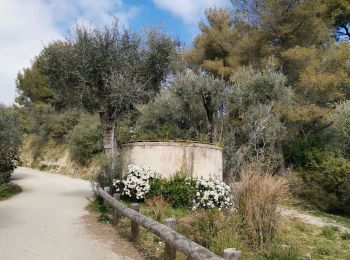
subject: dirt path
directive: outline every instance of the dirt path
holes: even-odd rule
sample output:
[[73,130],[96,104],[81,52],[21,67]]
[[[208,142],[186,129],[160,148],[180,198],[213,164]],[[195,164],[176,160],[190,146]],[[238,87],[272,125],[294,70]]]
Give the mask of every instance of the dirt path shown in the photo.
[[281,211],[282,215],[286,217],[292,217],[297,218],[306,223],[314,225],[319,227],[330,226],[334,226],[338,227],[341,231],[350,233],[350,228],[349,228],[337,223],[329,221],[330,220],[326,219],[308,214],[308,213],[301,212],[297,210],[288,208],[282,208]]
[[8,200],[0,201],[0,259],[15,260],[19,259],[53,260],[124,259],[138,259],[137,250],[124,241],[120,243],[98,237],[88,230],[84,220],[88,214],[86,207],[88,203],[87,197],[93,196],[89,182],[60,175],[45,173],[36,170],[25,168],[18,168],[13,175],[13,182],[18,184],[23,188],[23,192]]

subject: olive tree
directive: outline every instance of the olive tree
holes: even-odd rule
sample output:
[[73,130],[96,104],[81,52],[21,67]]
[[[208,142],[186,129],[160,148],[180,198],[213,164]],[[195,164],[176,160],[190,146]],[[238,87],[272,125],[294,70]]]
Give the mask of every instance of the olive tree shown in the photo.
[[223,112],[224,100],[225,93],[226,89],[226,84],[224,80],[216,78],[211,75],[207,73],[201,72],[196,73],[191,70],[187,70],[176,74],[172,82],[172,91],[178,96],[184,99],[192,97],[193,100],[197,100],[197,103],[201,104],[205,112],[208,125],[209,129],[208,134],[208,142],[213,143],[218,141],[217,125],[217,121],[219,114]]
[[158,131],[162,124],[168,124],[172,127],[177,137],[193,139],[201,139],[202,134],[206,137],[206,141],[213,143],[218,141],[217,121],[223,109],[225,89],[226,85],[225,81],[215,78],[207,73],[197,72],[188,69],[174,74],[168,82],[168,88],[163,91],[150,103],[145,106],[141,107],[140,125],[147,130],[153,129]]
[[50,87],[54,89],[56,98],[64,106],[79,106],[91,111],[98,111],[102,126],[103,146],[107,157],[112,159],[117,150],[115,138],[115,123],[119,116],[128,111],[134,109],[136,104],[148,101],[153,95],[159,91],[161,83],[171,69],[172,60],[176,52],[176,44],[172,39],[155,29],[151,29],[145,34],[131,32],[127,30],[121,30],[118,26],[118,22],[114,21],[111,26],[107,26],[102,29],[95,27],[77,26],[72,35],[65,40],[52,43],[44,49],[42,55],[44,60],[43,73],[47,76]]
[[282,144],[286,135],[286,128],[282,120],[282,115],[292,105],[293,94],[292,90],[287,84],[287,79],[282,72],[277,69],[271,59],[266,67],[260,70],[253,69],[252,67],[243,67],[237,70],[231,78],[232,83],[228,85],[226,105],[227,113],[227,118],[225,130],[224,147],[223,152],[225,164],[225,179],[234,178],[239,175],[240,171],[244,168],[245,164],[249,164],[253,163],[270,171],[277,172],[284,169],[283,161]]

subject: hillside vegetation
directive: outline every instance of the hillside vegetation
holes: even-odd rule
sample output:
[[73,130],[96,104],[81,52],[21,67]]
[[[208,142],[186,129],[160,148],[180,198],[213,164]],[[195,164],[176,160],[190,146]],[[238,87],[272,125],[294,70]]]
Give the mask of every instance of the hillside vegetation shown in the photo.
[[93,157],[103,152],[109,158],[114,158],[120,143],[135,140],[189,139],[214,143],[223,147],[224,157],[224,176],[226,181],[239,180],[241,171],[252,164],[274,175],[293,174],[292,190],[295,194],[323,211],[350,215],[350,160],[350,121],[350,75],[349,56],[350,50],[349,35],[346,30],[349,19],[349,5],[343,1],[274,1],[270,0],[248,1],[234,0],[232,9],[209,8],[205,13],[206,19],[199,26],[200,31],[190,49],[185,49],[167,35],[157,30],[149,30],[144,34],[120,30],[117,21],[105,29],[77,27],[69,39],[49,43],[34,60],[31,67],[23,70],[17,77],[18,109],[22,115],[23,127],[30,137],[31,149],[34,160],[49,146],[69,151],[69,158],[78,165],[88,165]]
[[[141,202],[156,196],[161,197],[175,209],[180,205],[197,213],[203,209],[203,224],[192,220],[196,228],[187,233],[212,250],[221,250],[221,224],[237,219],[237,226],[232,225],[229,236],[247,252],[253,252],[253,258],[282,259],[317,258],[347,258],[348,250],[344,244],[349,234],[340,234],[333,230],[308,230],[308,227],[281,223],[278,207],[290,194],[316,210],[350,217],[350,3],[342,0],[277,1],[273,0],[233,0],[231,8],[209,8],[205,13],[205,20],[199,24],[199,32],[190,48],[186,48],[170,36],[155,28],[138,33],[121,29],[117,20],[103,28],[77,25],[68,39],[50,42],[34,59],[31,66],[18,73],[16,109],[20,115],[21,125],[27,137],[23,151],[23,161],[42,168],[57,168],[62,172],[79,174],[96,172],[96,180],[102,186],[112,186],[114,191],[123,191],[127,201],[134,200]],[[137,140],[166,140],[171,139],[202,141],[222,146],[224,159],[224,180],[236,200],[230,216],[218,201],[224,189],[218,189],[218,193],[200,190],[199,180],[187,179],[182,175],[166,180],[146,174],[145,179],[155,179],[154,185],[145,184],[139,171],[121,172],[117,156],[120,143]],[[302,245],[295,236],[289,239],[288,230],[302,238],[310,238]],[[332,239],[343,251],[333,250],[326,245]],[[209,180],[209,190],[215,187],[227,187],[222,183],[214,184]],[[212,216],[211,208],[220,208],[217,218]],[[233,187],[238,181],[242,189],[235,193]],[[183,197],[175,196],[179,189]],[[143,196],[149,191],[155,196]],[[281,247],[289,249],[281,253]],[[222,218],[218,224],[213,220]],[[315,246],[318,242],[326,246]]]

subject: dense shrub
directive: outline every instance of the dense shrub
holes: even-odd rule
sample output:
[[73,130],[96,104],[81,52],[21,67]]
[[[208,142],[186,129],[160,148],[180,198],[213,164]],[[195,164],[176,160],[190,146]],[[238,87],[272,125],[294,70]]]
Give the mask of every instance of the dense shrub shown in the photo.
[[[0,172],[0,185],[9,182],[11,176],[11,172]],[[3,163],[3,161],[2,159],[0,163]]]
[[67,137],[69,145],[69,148],[72,158],[76,161],[81,164],[85,164],[92,156],[97,154],[103,151],[102,142],[101,129],[101,125],[99,120],[97,116],[91,116],[87,115],[82,117],[80,121],[72,130]]
[[139,120],[137,123],[137,132],[139,132],[140,137],[151,139],[180,139],[199,140],[201,137],[201,132],[206,134],[208,127],[205,111],[202,104],[202,100],[195,95],[189,88],[187,89],[188,93],[186,94],[178,92],[175,85],[171,88],[160,92],[153,101],[141,107]]
[[26,126],[26,130],[30,133],[36,134],[39,138],[41,143],[42,142],[46,142],[48,138],[51,131],[51,129],[52,123],[55,117],[54,109],[51,106],[42,104],[37,104],[39,105],[33,105],[33,106],[30,110],[28,117],[28,122]]
[[165,186],[167,182],[167,180],[163,178],[159,177],[157,177],[150,180],[150,188],[149,193],[145,196],[149,198],[163,196],[163,191]]
[[19,150],[21,143],[21,132],[19,120],[18,115],[12,108],[7,108],[0,105],[0,184],[8,182],[11,174],[16,167],[19,160]]
[[31,155],[35,161],[42,153],[43,149],[49,140],[53,122],[54,122],[56,115],[53,108],[51,106],[43,104],[33,104],[29,109],[28,113],[25,117],[27,122],[23,122],[24,128],[25,131],[30,134],[31,138]]
[[116,159],[112,161],[111,160],[107,158],[105,154],[101,154],[101,156],[99,159],[99,167],[97,171],[95,173],[95,178],[93,181],[101,187],[103,188],[106,187],[112,187],[114,183],[114,180],[122,178],[121,177],[121,167],[119,158]]
[[272,241],[280,221],[281,216],[278,210],[278,205],[287,197],[288,187],[282,178],[272,176],[268,173],[262,171],[256,168],[250,167],[243,172],[242,177],[242,182],[234,190],[235,206],[244,226],[245,233],[252,247],[262,247]]
[[194,198],[196,194],[195,184],[193,180],[189,179],[183,174],[179,172],[166,182],[164,187],[163,190],[163,195],[167,200],[171,202],[172,206],[176,208],[179,207],[190,207]]
[[194,210],[202,208],[211,208],[226,209],[232,204],[231,199],[230,188],[222,182],[217,180],[188,178],[182,172],[178,172],[169,179],[164,179],[157,175],[154,171],[145,169],[135,165],[128,165],[128,172],[124,180],[116,179],[113,182],[113,186],[117,189],[115,190],[123,195],[128,199],[137,200],[141,200],[145,199],[150,202],[153,198],[161,198],[170,203],[175,208],[191,208]]
[[344,158],[340,155],[334,152],[325,150],[313,149],[306,154],[306,165],[305,170],[299,173],[303,181],[302,186],[298,191],[298,195],[304,198],[310,202],[315,206],[325,211],[335,213],[350,214],[350,161]]
[[295,139],[287,145],[286,145],[284,149],[284,153],[286,161],[287,164],[297,168],[304,168],[308,162],[307,154],[311,151],[315,149],[324,149],[324,148],[326,144],[325,136],[320,134],[316,135],[311,135],[305,138],[297,138]]
[[349,137],[350,135],[350,100],[345,100],[347,101],[338,104],[335,109],[332,115],[332,117],[334,124],[335,128],[344,136],[342,137]]
[[65,136],[70,132],[79,121],[80,118],[82,114],[81,111],[77,110],[69,110],[62,113],[60,113],[56,114],[54,118],[52,120],[50,130],[50,136],[55,140],[60,142],[64,141]]

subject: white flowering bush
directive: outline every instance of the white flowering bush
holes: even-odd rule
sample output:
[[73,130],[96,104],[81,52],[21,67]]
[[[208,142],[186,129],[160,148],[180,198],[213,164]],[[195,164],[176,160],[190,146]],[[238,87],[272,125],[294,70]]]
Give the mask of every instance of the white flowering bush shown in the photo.
[[193,210],[200,208],[217,208],[220,210],[224,210],[232,205],[232,198],[231,194],[230,187],[220,180],[208,179],[201,178],[196,180],[195,189],[196,187],[196,194],[195,198],[193,202]]
[[140,200],[144,199],[146,194],[150,191],[150,181],[156,177],[156,172],[150,169],[146,169],[135,165],[129,165],[127,175],[125,180],[113,180],[113,184],[118,192],[125,196],[135,199]]

